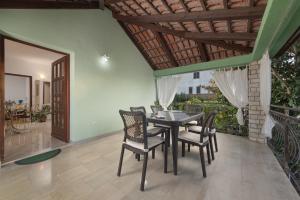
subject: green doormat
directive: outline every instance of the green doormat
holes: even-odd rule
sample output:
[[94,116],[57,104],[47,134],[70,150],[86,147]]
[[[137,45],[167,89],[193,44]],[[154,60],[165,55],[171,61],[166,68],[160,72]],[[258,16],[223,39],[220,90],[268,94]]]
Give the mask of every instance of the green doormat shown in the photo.
[[15,164],[21,165],[25,165],[32,164],[44,161],[52,158],[59,154],[61,151],[61,149],[56,149],[54,150],[40,154],[30,157],[20,160],[15,162]]

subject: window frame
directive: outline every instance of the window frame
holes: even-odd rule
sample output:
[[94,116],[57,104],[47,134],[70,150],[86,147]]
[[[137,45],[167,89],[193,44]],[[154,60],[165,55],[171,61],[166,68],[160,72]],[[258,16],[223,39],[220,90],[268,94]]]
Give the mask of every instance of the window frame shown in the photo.
[[200,79],[200,72],[194,72],[193,75],[193,79]]
[[188,94],[193,94],[193,87],[189,87],[188,89],[188,91],[189,89]]
[[[201,94],[201,86],[197,86],[196,89],[196,94]],[[198,91],[199,88],[199,93]]]

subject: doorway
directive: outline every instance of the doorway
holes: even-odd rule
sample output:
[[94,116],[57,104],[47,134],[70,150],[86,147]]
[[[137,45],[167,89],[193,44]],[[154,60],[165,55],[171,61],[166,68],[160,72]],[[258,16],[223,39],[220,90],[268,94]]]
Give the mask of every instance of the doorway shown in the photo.
[[13,38],[0,35],[0,95],[1,99],[0,112],[0,151],[1,163],[13,161],[51,149],[62,146],[69,142],[69,125],[70,95],[69,80],[70,60],[68,54],[36,45]]
[[51,94],[50,83],[51,82],[43,82],[43,104],[48,104],[50,105]]

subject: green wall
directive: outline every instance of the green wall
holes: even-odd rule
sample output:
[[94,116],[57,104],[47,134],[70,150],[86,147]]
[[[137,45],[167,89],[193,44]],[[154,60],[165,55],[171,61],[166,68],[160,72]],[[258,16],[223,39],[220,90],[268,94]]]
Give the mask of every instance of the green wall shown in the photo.
[[[0,10],[0,31],[23,40],[69,53],[71,56],[71,140],[76,141],[90,137],[106,133],[113,132],[122,128],[122,122],[118,113],[118,109],[127,109],[133,105],[144,105],[148,109],[155,99],[155,87],[153,75],[153,71],[119,25],[112,17],[110,11],[92,10]],[[110,62],[108,66],[102,66],[99,61],[100,56],[105,53],[110,56]]]
[[[275,55],[281,48],[292,35],[299,27],[300,29],[300,1],[298,0],[292,0],[295,2],[292,4],[290,4],[290,9],[289,7],[287,18],[283,20],[282,27],[273,39],[274,42],[270,45],[270,56],[275,56]],[[285,23],[288,22],[290,23]]]
[[249,64],[252,60],[252,54],[247,54],[249,55],[236,56],[224,59],[215,60],[207,62],[199,63],[194,64],[190,65],[167,69],[159,70],[154,71],[154,76],[157,77],[173,75],[178,74],[189,73],[197,71],[202,71],[216,69],[220,69],[228,67],[243,65]]
[[271,58],[286,42],[295,31],[300,24],[299,12],[300,0],[268,0],[268,5],[265,12],[255,45],[253,52],[253,60],[257,60],[261,58],[263,54],[266,50],[269,50]]

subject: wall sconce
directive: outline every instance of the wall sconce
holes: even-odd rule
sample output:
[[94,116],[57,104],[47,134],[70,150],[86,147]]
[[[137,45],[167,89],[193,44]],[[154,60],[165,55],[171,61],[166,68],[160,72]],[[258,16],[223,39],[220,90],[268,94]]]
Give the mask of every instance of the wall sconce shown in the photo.
[[43,80],[45,79],[45,75],[44,74],[40,74],[40,79]]
[[101,56],[100,60],[101,64],[105,65],[106,64],[109,62],[110,57],[105,54],[102,56]]

